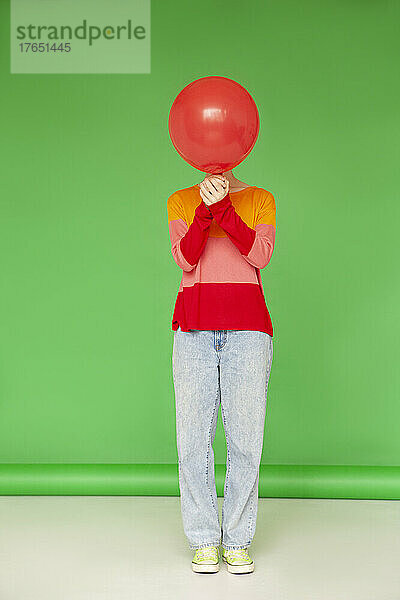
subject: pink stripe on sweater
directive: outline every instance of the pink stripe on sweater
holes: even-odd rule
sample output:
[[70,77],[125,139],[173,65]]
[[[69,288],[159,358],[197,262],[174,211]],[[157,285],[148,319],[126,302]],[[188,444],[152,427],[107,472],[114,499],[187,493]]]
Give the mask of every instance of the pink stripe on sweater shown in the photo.
[[198,282],[205,283],[251,283],[258,284],[258,281],[255,269],[243,256],[238,249],[228,237],[209,237],[206,244],[201,257],[201,261],[196,268],[188,272],[183,271],[182,283],[182,287],[191,286]]
[[261,269],[265,267],[270,261],[274,248],[276,231],[274,226],[270,224],[258,224],[255,226],[256,234],[252,247],[246,257],[246,260],[251,264]]

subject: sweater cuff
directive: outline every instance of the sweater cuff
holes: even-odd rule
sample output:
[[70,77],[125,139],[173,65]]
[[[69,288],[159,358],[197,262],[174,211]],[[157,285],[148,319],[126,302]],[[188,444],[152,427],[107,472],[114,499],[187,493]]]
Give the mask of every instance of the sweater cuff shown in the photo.
[[229,192],[219,201],[211,204],[209,208],[213,216],[220,214],[218,213],[223,213],[226,208],[231,204],[231,200]]
[[210,221],[213,219],[213,215],[208,207],[203,200],[202,200],[195,210],[196,215],[201,218],[209,219]]

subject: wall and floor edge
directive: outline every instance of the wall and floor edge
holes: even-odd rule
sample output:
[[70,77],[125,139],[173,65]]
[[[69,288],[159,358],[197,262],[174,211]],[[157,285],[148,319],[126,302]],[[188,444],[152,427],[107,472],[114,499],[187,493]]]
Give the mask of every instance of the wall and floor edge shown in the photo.
[[[52,463],[20,464],[2,463],[0,467],[0,495],[112,495],[147,496],[179,496],[178,469],[177,464],[85,464],[78,463],[58,464]],[[259,497],[369,499],[400,500],[400,466],[334,465],[260,465]],[[217,495],[222,498],[226,469],[225,465],[217,464],[215,468]]]

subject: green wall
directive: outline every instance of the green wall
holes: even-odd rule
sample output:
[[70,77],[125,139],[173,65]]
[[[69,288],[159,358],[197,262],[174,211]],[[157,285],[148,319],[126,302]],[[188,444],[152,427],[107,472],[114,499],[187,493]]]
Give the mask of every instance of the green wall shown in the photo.
[[[259,0],[244,5],[241,1],[204,0],[200,2],[152,0],[151,75],[11,75],[9,64],[9,4],[0,0],[0,120],[1,142],[0,215],[0,463],[176,463],[175,412],[171,357],[173,336],[171,318],[181,274],[170,253],[166,201],[172,192],[200,181],[204,175],[184,162],[174,150],[168,134],[168,113],[175,96],[189,82],[208,75],[222,75],[241,82],[255,98],[260,114],[260,134],[252,153],[234,172],[239,179],[273,192],[277,207],[277,235],[274,256],[261,275],[274,327],[274,349],[262,462],[266,465],[400,465],[400,397],[399,162],[399,2]],[[225,463],[226,449],[220,415],[214,448],[217,463]]]

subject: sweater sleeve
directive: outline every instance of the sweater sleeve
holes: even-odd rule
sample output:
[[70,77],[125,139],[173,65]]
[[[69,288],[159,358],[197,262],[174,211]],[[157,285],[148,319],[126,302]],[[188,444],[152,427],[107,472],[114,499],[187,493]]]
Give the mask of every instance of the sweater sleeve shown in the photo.
[[254,229],[247,225],[234,209],[229,193],[221,200],[210,205],[210,209],[213,216],[239,250],[245,260],[255,267],[262,269],[269,263],[273,252],[275,242],[276,216],[275,200],[273,195],[269,192],[264,193],[258,203],[255,225]]
[[202,200],[196,208],[192,222],[189,226],[186,220],[184,209],[178,194],[174,193],[168,199],[167,206],[169,229],[172,255],[177,265],[185,271],[190,271],[194,269],[197,264],[202,253],[207,240],[211,223],[213,219],[213,215]]

